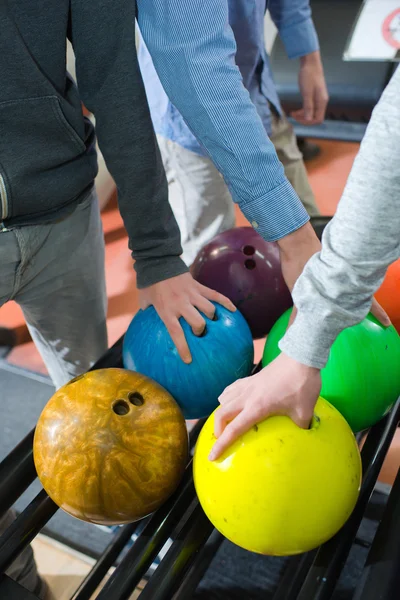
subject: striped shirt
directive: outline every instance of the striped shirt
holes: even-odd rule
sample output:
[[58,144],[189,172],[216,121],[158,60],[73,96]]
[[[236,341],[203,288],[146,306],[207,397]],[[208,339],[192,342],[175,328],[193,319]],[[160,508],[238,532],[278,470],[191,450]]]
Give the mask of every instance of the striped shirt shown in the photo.
[[[177,109],[192,132],[224,177],[234,200],[255,229],[267,240],[275,241],[298,229],[308,221],[308,216],[297,195],[285,175],[272,143],[269,139],[264,124],[243,83],[242,75],[236,63],[236,41],[229,22],[228,0],[137,0],[140,31],[151,56],[160,81],[172,104]],[[312,26],[308,1],[294,2],[286,15],[278,7],[286,3],[271,0],[270,9],[275,10],[277,24],[288,42],[293,39],[291,57],[302,54],[296,32],[301,23],[308,32],[313,31],[313,42],[308,45],[308,52],[317,49],[316,35]],[[256,0],[247,0],[249,6]],[[295,11],[295,5],[304,9]]]
[[[229,21],[237,45],[235,59],[243,79],[243,84],[247,89],[268,134],[272,132],[270,104],[280,115],[282,112],[266,49],[266,43],[272,40],[265,40],[265,16],[267,5],[266,0],[228,0]],[[203,156],[207,153],[187,126],[180,113],[168,98],[161,84],[146,46],[141,39],[139,47],[138,55],[155,131],[160,135],[180,145],[190,151]],[[292,0],[290,5],[282,0],[270,0],[269,10],[289,57],[293,59],[318,50],[318,41],[315,29],[311,18],[309,0]]]

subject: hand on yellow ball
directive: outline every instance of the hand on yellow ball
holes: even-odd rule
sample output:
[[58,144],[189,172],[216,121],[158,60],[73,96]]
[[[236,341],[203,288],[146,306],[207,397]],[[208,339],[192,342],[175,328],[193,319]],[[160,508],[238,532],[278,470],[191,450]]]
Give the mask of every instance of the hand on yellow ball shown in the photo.
[[282,353],[269,365],[260,372],[248,378],[239,380],[227,388],[219,398],[221,406],[215,413],[215,423],[214,432],[217,440],[209,456],[210,461],[215,460],[239,437],[247,431],[254,425],[273,415],[288,415],[300,428],[308,428],[321,388],[321,378],[319,370],[302,364]]

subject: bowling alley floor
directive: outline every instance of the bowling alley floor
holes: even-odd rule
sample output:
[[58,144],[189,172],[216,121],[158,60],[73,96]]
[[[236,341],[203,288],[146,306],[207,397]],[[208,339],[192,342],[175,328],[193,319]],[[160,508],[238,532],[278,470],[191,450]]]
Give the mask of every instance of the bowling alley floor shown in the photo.
[[[94,564],[95,560],[75,551],[60,543],[40,534],[35,539],[32,544],[38,568],[41,575],[46,581],[52,594],[48,600],[69,600]],[[130,600],[136,600],[144,586],[144,581],[136,590],[130,598]],[[103,586],[112,573],[114,569],[110,569],[109,573],[102,583]],[[101,585],[93,596],[94,599],[102,587]]]
[[[108,328],[110,344],[114,343],[125,331],[132,317],[139,307],[135,285],[135,276],[127,243],[127,238],[114,197],[102,214],[106,246],[106,277],[109,303],[108,312]],[[330,215],[334,213],[358,149],[358,144],[320,141],[321,154],[306,165],[309,176],[322,215]],[[47,537],[40,535],[34,542],[34,549],[40,572],[44,575],[50,585],[55,598],[59,600],[70,598],[72,593],[91,567],[93,560]],[[16,331],[18,343],[7,358],[9,363],[46,375],[45,367],[29,336],[19,307],[13,303],[9,303],[0,309],[0,325],[12,328]],[[398,460],[400,453],[400,435],[395,440],[392,449],[392,455],[395,459],[388,458],[380,477],[381,482],[391,483],[397,470]],[[256,359],[261,357],[264,340],[255,343]],[[237,210],[237,226],[246,224],[244,217]],[[137,593],[131,598],[137,598]]]

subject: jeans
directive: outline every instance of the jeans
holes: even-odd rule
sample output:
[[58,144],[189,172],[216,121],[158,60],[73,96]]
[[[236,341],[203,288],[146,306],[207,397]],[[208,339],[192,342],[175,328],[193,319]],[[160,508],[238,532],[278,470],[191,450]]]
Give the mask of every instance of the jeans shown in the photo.
[[[30,333],[57,389],[80,373],[84,372],[107,350],[107,336],[106,321],[107,299],[105,284],[104,259],[104,239],[96,194],[94,189],[79,203],[71,215],[51,224],[30,226],[0,232],[0,306],[13,299],[22,309]],[[29,546],[14,562],[7,574],[32,592],[38,586],[38,576],[32,550]],[[9,510],[0,520],[0,536],[12,522],[16,515]]]

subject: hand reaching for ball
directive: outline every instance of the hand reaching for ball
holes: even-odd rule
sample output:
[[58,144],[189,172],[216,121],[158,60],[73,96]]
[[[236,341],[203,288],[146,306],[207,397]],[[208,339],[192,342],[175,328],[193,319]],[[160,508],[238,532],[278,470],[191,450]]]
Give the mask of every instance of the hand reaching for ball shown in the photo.
[[321,378],[319,370],[299,363],[282,353],[273,362],[258,373],[248,378],[239,380],[227,388],[219,398],[221,406],[215,413],[215,436],[218,438],[210,454],[210,460],[215,460],[238,438],[256,424],[271,416],[282,415],[288,415],[299,427],[308,428],[321,388]]
[[220,304],[234,313],[236,309],[230,300],[221,294],[195,281],[189,272],[160,282],[139,291],[140,308],[144,309],[153,305],[166,327],[177,349],[180,356],[185,363],[189,364],[193,360],[179,320],[182,316],[191,327],[194,335],[201,335],[204,330],[206,323],[200,312],[212,320],[216,311],[212,302]]

